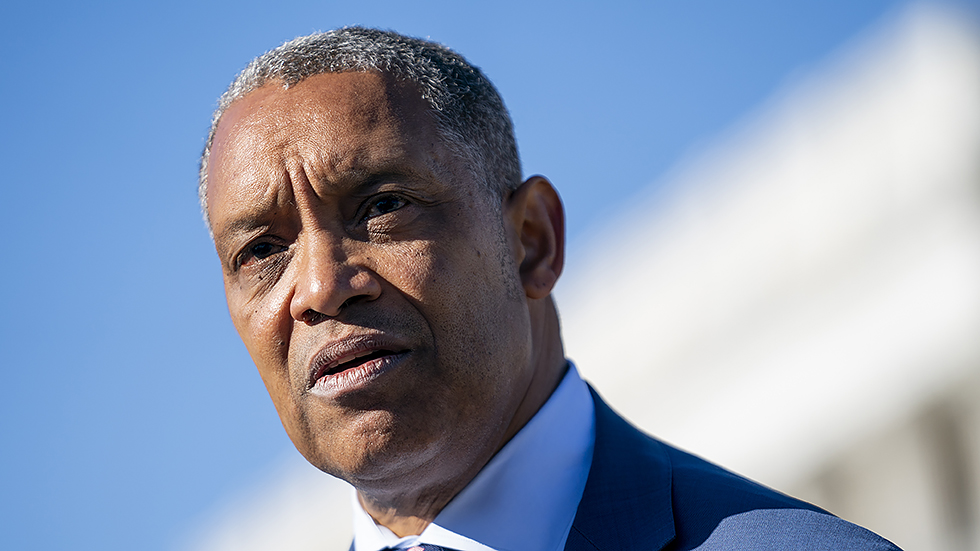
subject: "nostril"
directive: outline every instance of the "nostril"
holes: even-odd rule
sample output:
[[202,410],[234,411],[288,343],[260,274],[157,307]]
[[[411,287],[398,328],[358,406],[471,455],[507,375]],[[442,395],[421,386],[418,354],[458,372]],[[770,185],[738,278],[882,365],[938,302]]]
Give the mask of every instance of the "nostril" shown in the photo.
[[325,315],[312,309],[307,309],[302,316],[302,322],[312,325],[319,323],[322,319],[326,317]]
[[[316,324],[331,316],[317,311],[309,307],[302,315],[300,321],[312,325]],[[334,315],[338,315],[348,307],[366,298],[367,297],[361,295],[351,297],[342,303]]]

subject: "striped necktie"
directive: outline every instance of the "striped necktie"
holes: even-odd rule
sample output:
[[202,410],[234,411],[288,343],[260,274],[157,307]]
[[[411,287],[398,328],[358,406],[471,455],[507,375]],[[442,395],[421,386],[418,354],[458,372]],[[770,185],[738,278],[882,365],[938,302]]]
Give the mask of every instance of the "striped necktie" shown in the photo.
[[381,551],[456,551],[456,550],[439,546],[428,544],[417,544],[410,547],[402,548],[387,548]]

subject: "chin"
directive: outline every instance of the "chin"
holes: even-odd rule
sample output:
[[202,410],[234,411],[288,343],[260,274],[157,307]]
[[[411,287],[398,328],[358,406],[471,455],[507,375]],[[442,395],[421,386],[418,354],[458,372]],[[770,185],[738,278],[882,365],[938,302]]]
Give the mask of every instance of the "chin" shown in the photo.
[[439,444],[448,445],[441,437],[427,437],[420,433],[415,423],[399,423],[392,412],[385,410],[372,410],[359,413],[342,421],[325,421],[316,425],[320,430],[305,430],[302,438],[292,438],[296,447],[310,463],[322,471],[359,487],[365,484],[419,472],[432,462],[440,450],[449,451]]

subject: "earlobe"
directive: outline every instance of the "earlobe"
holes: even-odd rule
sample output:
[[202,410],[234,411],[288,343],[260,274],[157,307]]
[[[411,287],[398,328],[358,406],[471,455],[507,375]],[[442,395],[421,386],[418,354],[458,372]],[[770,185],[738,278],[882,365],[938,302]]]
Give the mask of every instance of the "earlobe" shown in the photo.
[[542,299],[549,295],[562,271],[564,258],[564,216],[563,207],[557,192],[549,181],[541,176],[532,176],[510,195],[506,204],[507,212],[519,237],[518,255],[520,276],[527,297],[533,299]]

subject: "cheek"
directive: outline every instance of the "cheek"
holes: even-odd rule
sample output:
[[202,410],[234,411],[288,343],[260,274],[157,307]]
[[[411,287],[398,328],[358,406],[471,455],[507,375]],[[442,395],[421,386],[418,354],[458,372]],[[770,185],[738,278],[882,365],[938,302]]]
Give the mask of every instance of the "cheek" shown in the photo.
[[520,315],[524,294],[515,294],[512,289],[517,276],[512,263],[494,242],[468,240],[462,243],[430,242],[418,255],[406,283],[414,286],[412,295],[418,302],[418,306],[430,324],[443,351],[453,350],[456,355],[470,356],[466,361],[485,362],[498,352],[502,352],[513,331],[523,327]]
[[288,355],[290,331],[292,325],[287,302],[281,293],[273,292],[262,296],[255,295],[244,297],[237,289],[230,289],[226,286],[229,311],[234,325],[274,399],[277,398],[274,387],[284,386],[282,390],[286,390],[288,377]]
[[455,247],[452,243],[431,242],[417,242],[399,252],[397,262],[400,268],[388,278],[415,306],[426,319],[433,331],[470,332],[482,325],[480,319],[490,300],[500,295],[499,267],[490,260],[489,256],[470,244]]
[[375,268],[376,272],[384,279],[413,301],[422,304],[427,303],[431,290],[440,288],[442,278],[440,274],[444,269],[446,263],[434,250],[434,243],[426,241],[401,242],[387,251]]
[[289,368],[289,346],[292,324],[287,302],[273,294],[240,302],[235,300],[233,294],[229,294],[229,308],[233,322],[255,365],[287,433],[301,451],[306,448],[304,437],[305,431],[299,406],[295,399]]

